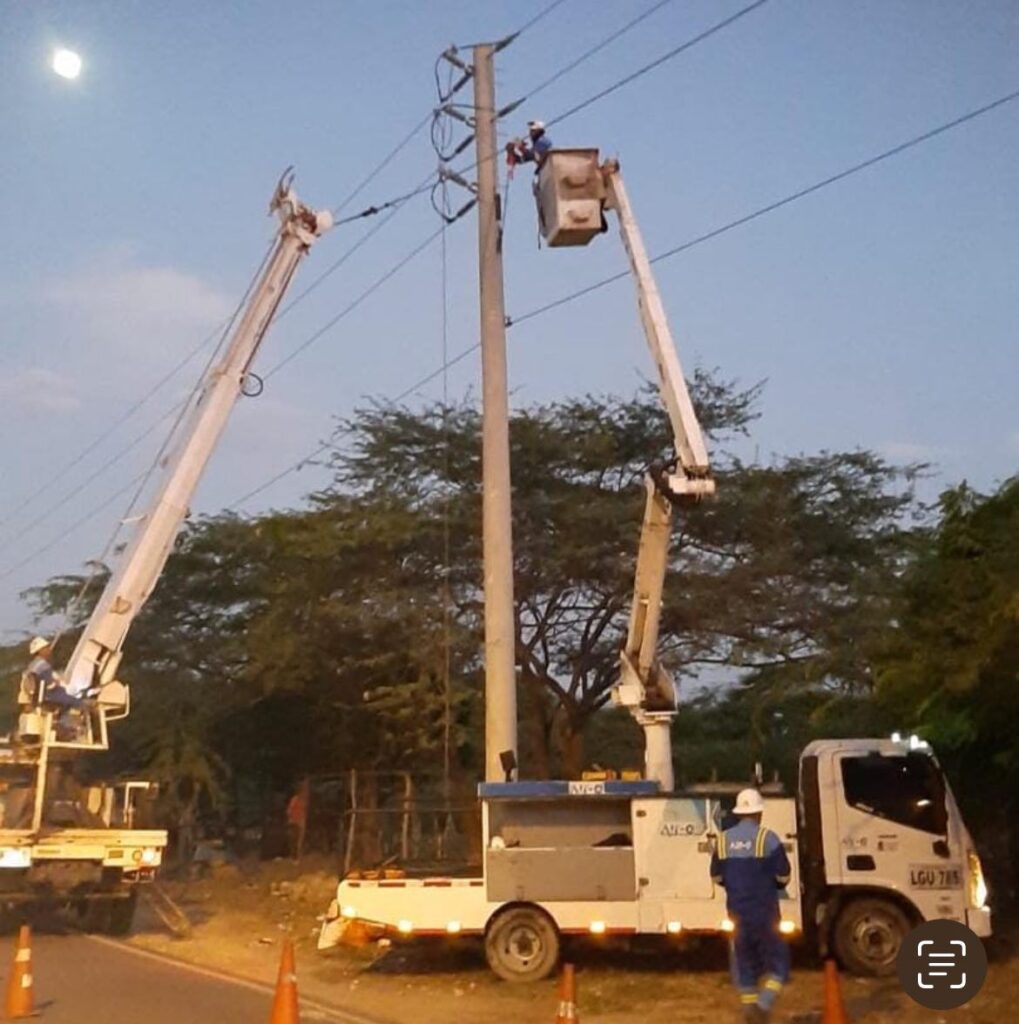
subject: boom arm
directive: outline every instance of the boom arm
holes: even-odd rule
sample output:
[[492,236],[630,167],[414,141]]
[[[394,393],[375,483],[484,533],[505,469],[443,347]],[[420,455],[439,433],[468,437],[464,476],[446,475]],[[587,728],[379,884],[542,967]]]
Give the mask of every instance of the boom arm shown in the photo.
[[602,168],[607,208],[615,211],[635,282],[642,325],[657,370],[659,391],[673,430],[676,462],[666,471],[646,477],[647,497],[639,544],[633,596],[626,643],[621,655],[621,679],[612,692],[613,702],[628,709],[645,732],[645,777],[658,780],[666,792],[674,788],[671,748],[671,725],[676,713],[676,689],[673,680],[656,659],[663,588],[668,563],[673,506],[695,501],[714,493],[715,488],[702,431],[692,403],[647,253],[616,162],[610,160]]
[[209,369],[176,448],[165,458],[162,484],[106,586],[76,646],[64,674],[73,693],[99,686],[97,721],[87,742],[66,745],[106,748],[106,721],[128,714],[128,688],[116,680],[122,646],[129,629],[157,583],[207,463],[240,396],[247,372],[298,266],[316,239],[333,225],[329,211],[314,211],[299,201],[291,186],[292,176],[285,176],[277,187],[269,208],[279,216],[280,224],[274,247],[220,359]]

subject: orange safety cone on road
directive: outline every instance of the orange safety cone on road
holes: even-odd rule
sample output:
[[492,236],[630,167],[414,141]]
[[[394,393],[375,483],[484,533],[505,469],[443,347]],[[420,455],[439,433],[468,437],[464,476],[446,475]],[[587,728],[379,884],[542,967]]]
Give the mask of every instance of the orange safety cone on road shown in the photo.
[[31,961],[31,934],[29,926],[24,925],[19,928],[11,974],[8,980],[6,992],[5,1015],[8,1020],[20,1019],[34,1016],[33,979]]
[[829,959],[824,962],[824,997],[821,1024],[850,1024],[842,997],[840,980],[837,966],[834,960]]
[[576,1024],[579,1020],[576,1002],[576,986],[574,965],[566,963],[563,967],[560,984],[558,1011],[555,1020],[555,1024]]
[[276,987],[269,1024],[299,1024],[299,1008],[293,942],[286,938],[283,948]]

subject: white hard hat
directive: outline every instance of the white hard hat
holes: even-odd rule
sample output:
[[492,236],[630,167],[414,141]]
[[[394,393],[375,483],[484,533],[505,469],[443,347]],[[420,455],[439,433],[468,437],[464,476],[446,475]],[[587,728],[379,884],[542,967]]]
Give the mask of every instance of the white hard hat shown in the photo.
[[50,646],[50,641],[42,636],[37,636],[32,638],[29,644],[29,651],[31,655],[35,655],[46,648]]
[[750,788],[739,791],[733,813],[737,815],[751,815],[763,813],[764,809],[764,803],[761,794],[755,789]]
[[545,122],[541,120],[532,120],[528,122],[528,128],[538,130],[544,131],[546,127]]

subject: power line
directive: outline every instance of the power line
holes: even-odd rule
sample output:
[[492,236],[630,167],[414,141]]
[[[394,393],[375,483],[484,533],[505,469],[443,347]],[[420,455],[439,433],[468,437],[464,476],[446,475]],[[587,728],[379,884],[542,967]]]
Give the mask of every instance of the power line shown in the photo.
[[657,0],[657,2],[571,61],[531,90],[520,102],[532,98],[620,38],[673,0]]
[[38,527],[42,525],[69,502],[134,450],[158,428],[185,405],[187,401],[176,404],[129,443],[108,459],[91,474],[71,489],[63,494],[42,513],[8,538],[0,542],[0,550],[4,550]]
[[[658,263],[686,251],[823,189],[977,118],[1019,98],[1017,90],[886,150],[824,179],[682,243],[654,257],[650,262]],[[514,326],[618,281],[631,275],[628,270],[603,279],[519,316],[508,320],[508,326]],[[391,403],[397,403],[434,380],[478,350],[481,344],[474,343],[390,399]],[[318,446],[301,459],[229,506],[233,509],[266,490],[280,480],[303,467],[308,462],[332,447],[331,439]]]
[[769,0],[755,0],[752,3],[679,45],[660,57],[643,66],[547,122],[551,126],[562,121],[605,97],[633,81],[639,78],[726,28],[765,4]]
[[264,374],[264,379],[267,380],[296,358],[360,305],[364,301],[437,239],[442,231],[441,227],[433,232],[367,288],[338,313],[318,329]]
[[553,0],[547,6],[539,11],[519,28],[513,33],[514,37],[520,36],[549,15],[562,4],[566,0]]
[[358,184],[338,205],[333,212],[337,214],[341,213],[366,186],[392,162],[395,158],[417,135],[422,129],[428,125],[434,114],[430,110],[427,115],[410,130],[404,137]]
[[19,570],[50,550],[66,537],[74,532],[93,518],[145,478],[148,469],[130,480],[122,487],[108,496],[102,503],[96,506],[83,516],[67,527],[57,536],[31,553],[21,560],[0,573],[0,581],[6,579]]
[[[828,187],[913,148],[975,119],[1019,98],[1019,89],[868,158],[843,170],[682,243],[652,258],[650,263],[658,263],[686,251]],[[607,277],[518,316],[508,318],[508,326],[516,325],[589,294],[630,275],[628,270]]]
[[390,213],[379,221],[341,254],[338,258],[292,300],[284,306],[276,316],[274,322],[277,322],[316,289],[337,270],[352,256],[399,213],[407,199],[435,187],[431,180],[437,176],[432,172],[422,182],[392,209]]
[[[239,303],[230,316],[219,324],[137,400],[116,420],[66,464],[62,470],[48,478],[46,482],[29,495],[11,512],[0,521],[0,526],[8,523],[33,502],[51,489],[60,479],[100,446],[130,419],[211,342],[219,337],[218,345],[222,345],[224,339],[267,262],[272,249],[270,244]],[[23,530],[17,536],[23,535],[28,530]],[[33,524],[29,524],[28,529],[32,528]]]
[[0,522],[0,526],[5,525],[14,519],[26,508],[54,487],[60,479],[100,446],[131,418],[159,391],[206,347],[215,338],[226,322],[219,325],[144,394],[126,410],[108,427],[84,448],[58,472],[52,475],[34,491],[28,495],[10,512]]

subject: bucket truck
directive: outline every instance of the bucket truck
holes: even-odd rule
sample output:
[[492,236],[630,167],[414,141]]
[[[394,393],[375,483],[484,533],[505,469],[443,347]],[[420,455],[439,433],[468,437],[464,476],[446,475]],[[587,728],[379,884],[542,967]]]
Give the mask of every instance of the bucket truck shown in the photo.
[[333,224],[330,211],[316,211],[299,202],[288,171],[278,183],[269,208],[280,220],[275,240],[244,305],[195,392],[172,447],[160,463],[161,476],[154,496],[99,598],[60,677],[70,694],[90,694],[79,709],[49,707],[29,685],[22,685],[17,732],[0,746],[0,907],[29,903],[72,904],[92,928],[121,933],[130,929],[139,884],[153,879],[167,842],[166,831],[139,828],[139,800],[150,788],[139,782],[79,789],[66,769],[72,759],[83,753],[109,749],[109,725],[130,714],[129,686],[118,678],[124,644],[131,626],[157,584],[208,461],[250,376],[250,367],[298,267],[315,241]]
[[[670,938],[732,932],[723,891],[710,881],[711,852],[741,783],[674,788],[669,730],[676,713],[676,687],[656,658],[660,605],[668,562],[672,510],[709,497],[714,490],[707,452],[636,220],[616,161],[600,164],[597,149],[551,150],[543,161],[535,186],[541,231],[550,247],[585,245],[606,230],[605,211],[615,212],[637,290],[641,322],[656,367],[660,393],[672,428],[676,457],[671,466],[649,473],[629,625],[613,700],[631,713],[645,734],[645,778],[638,780],[512,781],[479,785],[484,853],[481,868],[474,877],[411,877],[396,869],[353,872],[341,880],[319,936],[320,949],[341,941],[346,928],[399,940],[474,937],[483,943],[490,968],[509,982],[537,980],[554,971],[564,938],[648,935]],[[764,824],[784,841],[793,874],[780,900],[782,933],[834,951],[847,969],[860,974],[893,974],[899,947],[914,924],[939,917],[963,922],[981,936],[990,935],[991,919],[982,867],[942,769],[924,741],[895,735],[890,739],[820,740],[801,752],[798,794],[789,796],[777,785],[761,786],[765,801]]]

